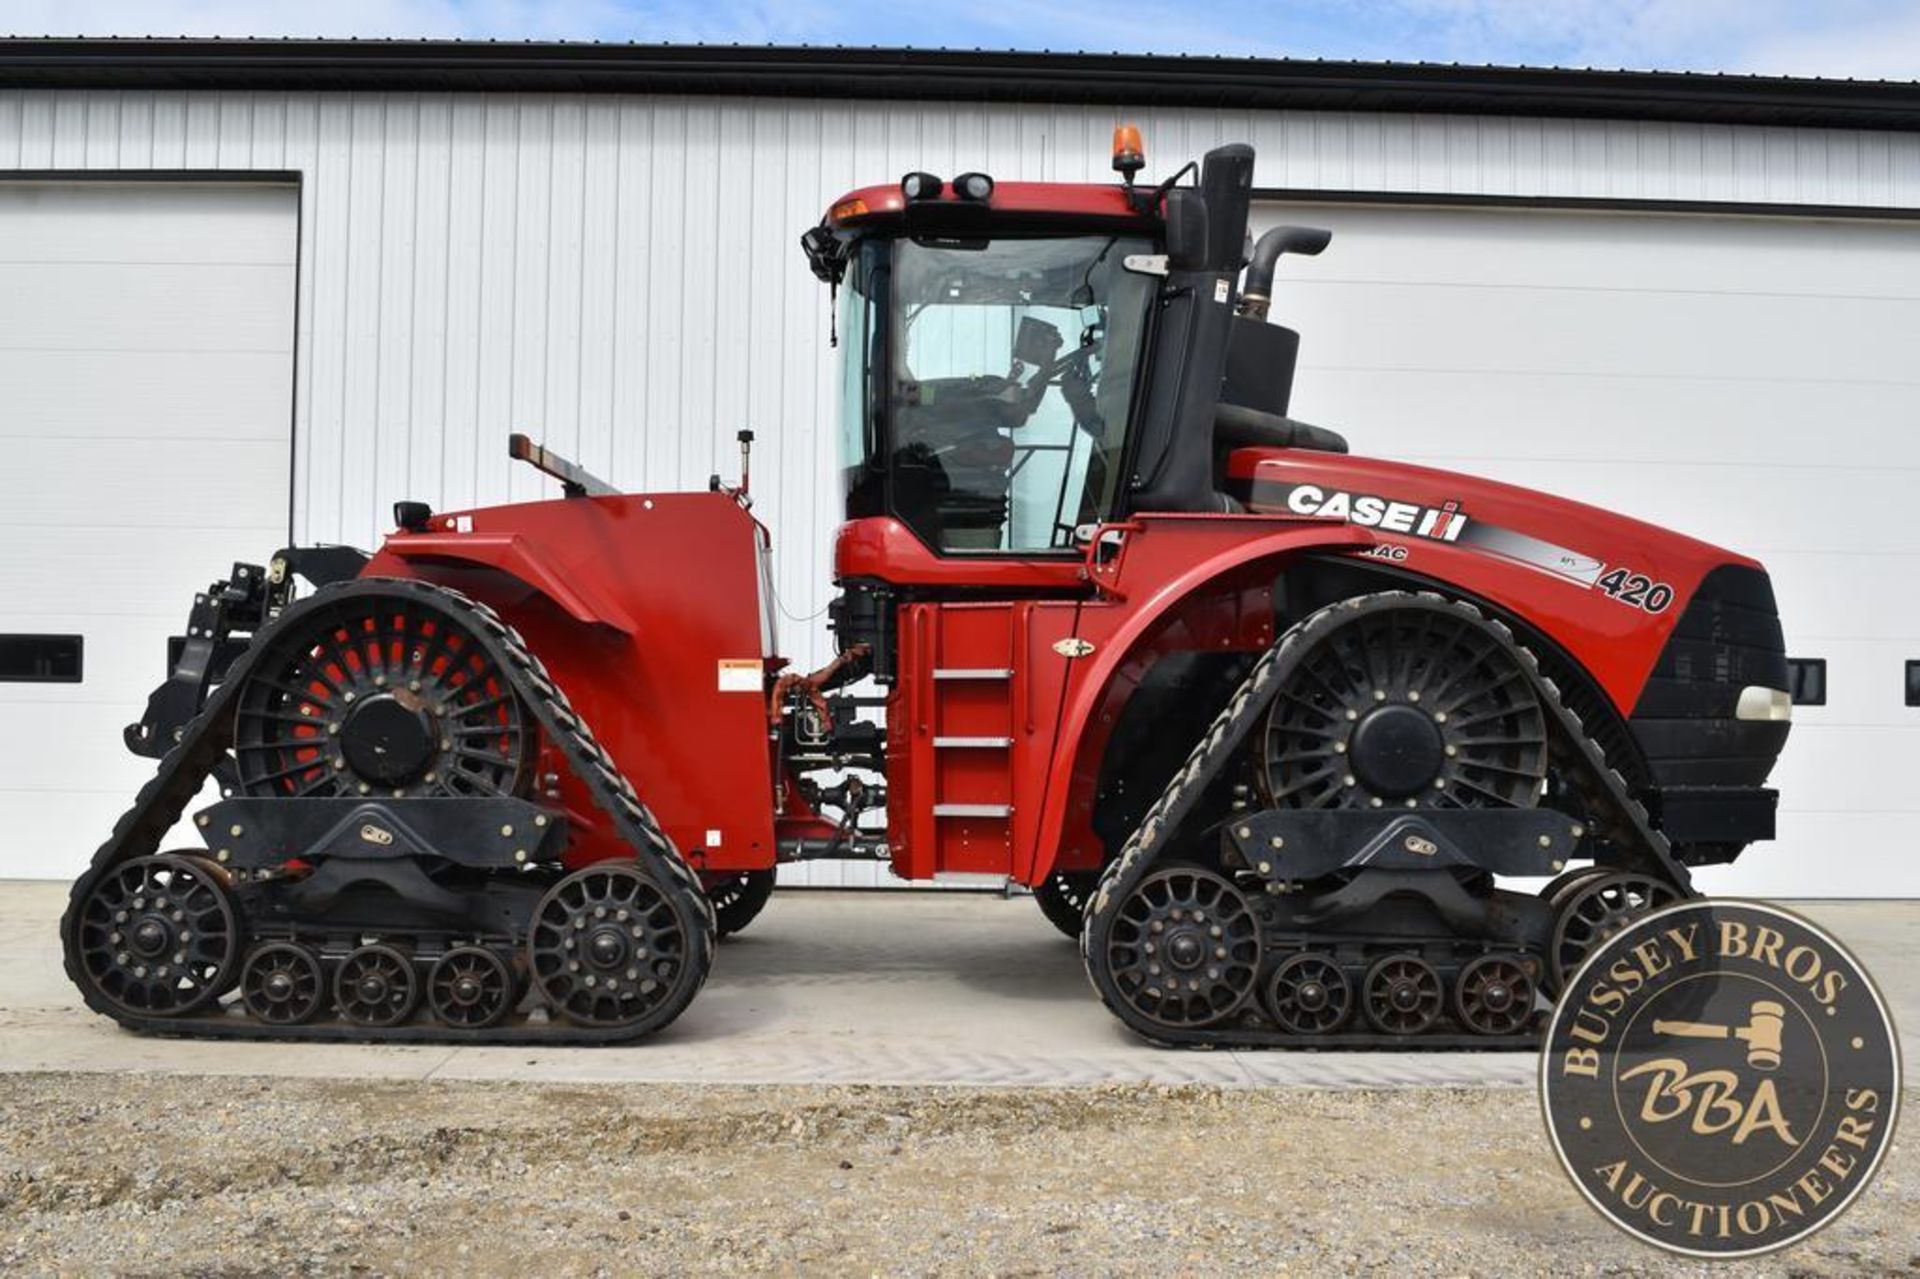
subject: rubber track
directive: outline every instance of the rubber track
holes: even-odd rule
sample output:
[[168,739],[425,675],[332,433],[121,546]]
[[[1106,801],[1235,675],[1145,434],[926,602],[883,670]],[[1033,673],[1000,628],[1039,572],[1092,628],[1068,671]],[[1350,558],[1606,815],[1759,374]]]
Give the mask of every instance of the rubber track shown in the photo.
[[[693,1000],[711,967],[715,934],[713,910],[696,876],[523,639],[487,605],[440,585],[404,579],[368,578],[326,587],[293,604],[257,633],[99,849],[71,890],[61,932],[66,971],[91,1009],[139,1033],[174,1037],[424,1043],[603,1044],[637,1040],[669,1024]],[[431,607],[458,615],[522,698],[568,766],[634,852],[635,863],[680,899],[680,910],[690,920],[688,962],[696,974],[665,1010],[634,1027],[585,1027],[557,1019],[470,1030],[421,1021],[385,1030],[342,1021],[279,1027],[215,1009],[176,1018],[137,1017],[100,998],[85,979],[74,950],[79,907],[105,871],[128,860],[154,854],[232,744],[235,719],[232,705],[258,657],[272,647],[272,635],[357,594],[391,594],[400,591],[418,593]]]
[[1503,623],[1471,605],[1429,592],[1385,591],[1332,603],[1295,624],[1257,661],[1101,877],[1080,936],[1083,963],[1093,987],[1110,1011],[1138,1035],[1160,1046],[1206,1048],[1320,1048],[1359,1047],[1409,1049],[1532,1047],[1539,1041],[1533,1033],[1497,1037],[1439,1033],[1403,1037],[1370,1033],[1305,1036],[1233,1026],[1192,1029],[1173,1028],[1140,1016],[1121,998],[1104,971],[1104,954],[1120,904],[1150,872],[1171,837],[1179,832],[1213,778],[1229,763],[1300,660],[1327,629],[1345,622],[1356,611],[1410,604],[1443,608],[1471,621],[1497,640],[1525,673],[1553,723],[1556,761],[1571,768],[1590,816],[1605,823],[1600,844],[1622,862],[1665,878],[1685,895],[1692,895],[1690,878],[1623,779],[1560,696],[1557,686],[1542,674],[1537,660]]

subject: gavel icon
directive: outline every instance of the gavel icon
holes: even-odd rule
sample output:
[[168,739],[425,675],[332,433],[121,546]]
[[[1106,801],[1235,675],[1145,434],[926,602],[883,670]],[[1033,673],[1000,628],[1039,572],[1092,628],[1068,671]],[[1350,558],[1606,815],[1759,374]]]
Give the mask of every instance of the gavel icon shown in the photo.
[[1752,1003],[1748,1024],[1739,1027],[1709,1023],[1656,1019],[1651,1026],[1655,1033],[1702,1038],[1744,1040],[1747,1045],[1747,1063],[1752,1068],[1765,1071],[1777,1069],[1781,1061],[1785,1006],[1774,1001],[1760,1000]]

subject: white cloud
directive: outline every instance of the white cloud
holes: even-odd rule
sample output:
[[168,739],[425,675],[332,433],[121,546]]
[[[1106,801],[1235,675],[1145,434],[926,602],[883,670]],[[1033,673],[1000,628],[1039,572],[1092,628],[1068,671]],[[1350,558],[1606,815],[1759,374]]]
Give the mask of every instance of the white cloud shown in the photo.
[[1828,30],[1807,30],[1765,34],[1748,44],[1742,52],[1743,69],[1765,74],[1795,74],[1909,81],[1920,80],[1920,9],[1910,9],[1880,19]]

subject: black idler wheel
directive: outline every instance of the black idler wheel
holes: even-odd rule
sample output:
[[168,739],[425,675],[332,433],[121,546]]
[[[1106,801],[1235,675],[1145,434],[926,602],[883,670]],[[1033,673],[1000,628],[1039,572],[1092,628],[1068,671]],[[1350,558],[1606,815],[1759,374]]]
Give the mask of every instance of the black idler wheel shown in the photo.
[[1638,918],[1679,899],[1679,892],[1665,881],[1640,872],[1612,871],[1585,877],[1564,890],[1557,905],[1549,955],[1555,990],[1562,990],[1584,960],[1605,941]]
[[1476,958],[1464,966],[1456,979],[1454,994],[1454,1011],[1462,1025],[1474,1033],[1492,1036],[1512,1034],[1524,1029],[1532,1017],[1535,1003],[1535,984],[1524,963],[1518,956],[1491,954]]
[[240,932],[222,874],[203,859],[187,855],[165,854],[132,859],[107,871],[91,889],[78,913],[76,949],[84,980],[98,996],[129,1015],[180,1016],[203,1007],[232,987]]
[[411,961],[404,953],[392,946],[377,943],[363,946],[350,953],[335,972],[333,987],[336,1004],[344,1017],[362,1026],[384,1028],[400,1025],[410,1018],[418,1002],[419,984]]
[[769,902],[776,886],[776,872],[772,869],[703,876],[703,886],[715,913],[716,936],[723,937],[742,931],[757,917]]
[[1266,1009],[1281,1029],[1293,1034],[1308,1035],[1324,1034],[1336,1030],[1348,1020],[1353,1006],[1352,987],[1341,967],[1329,956],[1302,952],[1290,957],[1275,969],[1266,988]]
[[1566,870],[1557,876],[1539,891],[1538,896],[1550,907],[1557,907],[1575,887],[1587,880],[1611,873],[1604,867],[1589,865]]
[[1262,952],[1260,928],[1246,897],[1231,881],[1200,867],[1176,865],[1149,874],[1120,905],[1107,948],[1107,961],[1119,992],[1142,1017],[1168,1027],[1190,1028],[1215,1024],[1237,1011],[1256,987]]
[[1363,982],[1364,1010],[1368,1021],[1378,1030],[1389,1035],[1408,1036],[1419,1034],[1433,1025],[1444,1007],[1444,989],[1438,972],[1423,959],[1410,953],[1382,957],[1369,970]]
[[509,963],[494,950],[478,946],[454,947],[434,963],[427,980],[427,1001],[432,1014],[445,1025],[466,1029],[479,1029],[494,1026],[508,1016],[517,1001],[518,985]]
[[573,873],[555,884],[535,910],[528,950],[533,981],[550,1004],[575,1024],[600,1027],[636,1025],[670,1007],[680,982],[699,979],[690,962],[690,934],[698,922],[683,916],[673,897],[634,864],[607,861]]
[[1354,600],[1329,621],[1276,696],[1264,730],[1257,780],[1271,805],[1290,808],[1449,808],[1534,807],[1548,763],[1546,719],[1527,674],[1485,621],[1439,600],[1395,596],[1389,601]]
[[245,1009],[261,1022],[274,1025],[298,1025],[312,1020],[327,1006],[330,996],[321,961],[312,949],[296,942],[272,941],[256,946],[248,955],[241,973],[240,993]]
[[421,594],[396,587],[389,592],[357,592],[310,616],[284,634],[275,634],[241,689],[233,747],[241,791],[252,797],[318,798],[376,794],[397,797],[495,796],[523,793],[531,779],[538,733],[517,692],[462,619]]

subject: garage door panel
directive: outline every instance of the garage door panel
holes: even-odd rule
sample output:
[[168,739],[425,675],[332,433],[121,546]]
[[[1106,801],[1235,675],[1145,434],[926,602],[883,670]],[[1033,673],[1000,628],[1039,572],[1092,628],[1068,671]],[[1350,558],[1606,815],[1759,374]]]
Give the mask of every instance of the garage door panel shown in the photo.
[[1876,811],[1920,814],[1920,797],[1911,783],[1911,762],[1920,755],[1920,723],[1863,725],[1824,722],[1813,708],[1806,708],[1768,784],[1794,800],[1791,808],[1798,813]]
[[[1817,552],[1773,548],[1760,556],[1768,567],[1791,649],[1798,656],[1819,657],[1839,643],[1882,643],[1894,646],[1892,650],[1863,651],[1834,659],[1830,680],[1844,684],[1855,677],[1881,679],[1889,675],[1856,670],[1857,661],[1903,662],[1908,658],[1920,660],[1920,601],[1909,585],[1920,580],[1920,553],[1860,555],[1846,551]],[[1891,668],[1891,678],[1898,680],[1900,666]]]
[[1913,895],[1916,869],[1920,869],[1912,842],[1900,834],[1907,820],[1903,812],[1879,810],[1846,812],[1781,812],[1778,841],[1751,846],[1733,866],[1703,868],[1695,873],[1695,885],[1705,893],[1749,897],[1860,897]]
[[127,439],[160,438],[177,441],[259,440],[284,447],[289,434],[292,351],[290,347],[267,351],[28,351],[0,349],[0,439],[75,438]]
[[0,426],[5,459],[0,482],[0,632],[83,636],[83,679],[73,684],[0,683],[0,817],[6,822],[9,873],[72,876],[153,772],[154,763],[126,753],[120,735],[162,678],[167,637],[183,629],[193,596],[243,558],[259,562],[285,543],[289,512],[296,194],[289,188],[91,185],[50,188],[37,200],[21,184],[0,184]]
[[241,265],[59,264],[0,262],[0,296],[10,300],[0,311],[0,348],[23,350],[149,350],[273,352],[288,350],[288,267],[281,264]]
[[1909,776],[1920,753],[1920,709],[1904,706],[1904,663],[1920,655],[1920,533],[1908,512],[1920,461],[1920,226],[1907,222],[1816,221],[1789,217],[1626,216],[1450,209],[1270,206],[1257,214],[1256,230],[1283,221],[1332,227],[1335,240],[1320,259],[1281,261],[1273,317],[1304,334],[1291,411],[1344,432],[1359,453],[1400,458],[1546,490],[1640,518],[1761,558],[1772,573],[1790,653],[1827,659],[1828,706],[1804,707],[1774,779],[1783,793],[1778,843],[1756,847],[1733,871],[1703,874],[1707,889],[1758,894],[1920,894],[1920,864],[1902,834],[1920,800]]
[[1834,466],[1903,464],[1903,458],[1888,458],[1886,430],[1891,420],[1920,439],[1920,394],[1910,395],[1876,384],[1739,379],[1566,376],[1413,370],[1329,369],[1312,362],[1322,342],[1308,334],[1290,408],[1297,416],[1344,433],[1357,453],[1400,457],[1412,452],[1457,459],[1523,457],[1721,465],[1740,461],[1818,469]]
[[[1280,274],[1282,293],[1295,281],[1333,284],[1419,282],[1420,287],[1478,286],[1515,289],[1556,288],[1852,298],[1920,298],[1920,271],[1888,271],[1888,260],[1909,253],[1913,227],[1896,221],[1650,216],[1646,214],[1424,209],[1369,210],[1352,205],[1300,206],[1262,208],[1254,218],[1255,234],[1282,221],[1336,228],[1330,251],[1316,259],[1283,258]],[[1576,256],[1567,252],[1573,242],[1591,247]],[[1497,251],[1488,252],[1489,239],[1498,239]]]
[[76,707],[104,707],[123,725],[138,719],[147,695],[165,676],[166,637],[184,631],[191,596],[182,596],[178,609],[166,615],[7,614],[6,625],[17,632],[48,634],[83,634],[82,680],[75,683],[0,682],[0,713],[40,716],[50,720],[62,719]]
[[[1607,374],[1640,378],[1711,377],[1735,380],[1804,377],[1920,387],[1910,354],[1920,336],[1920,301],[1663,293],[1567,289],[1500,290],[1476,286],[1438,288],[1385,284],[1323,285],[1287,280],[1277,291],[1274,318],[1308,335],[1315,366],[1356,370],[1395,369],[1472,370],[1505,373]],[[1808,333],[1848,332],[1848,341],[1809,348]]]
[[246,528],[210,524],[191,528],[154,527],[140,530],[85,528],[62,530],[60,555],[25,554],[12,558],[4,576],[9,598],[0,601],[0,624],[11,630],[14,622],[42,610],[30,604],[59,608],[75,592],[89,594],[111,613],[184,617],[193,592],[224,576],[236,560],[258,563],[286,544],[285,523]]
[[0,219],[8,229],[0,245],[0,262],[52,263],[293,264],[298,245],[285,228],[287,188],[254,184],[196,184],[192,201],[182,201],[177,184],[0,180]]
[[[205,529],[211,516],[219,527],[286,528],[288,474],[274,474],[274,464],[285,462],[288,448],[283,427],[282,439],[266,441],[223,441],[215,445],[156,439],[20,439],[9,446],[10,467],[0,473],[0,537],[17,537],[24,528],[55,529],[80,517],[100,529],[118,529],[136,546],[155,528]],[[190,490],[176,493],[174,486],[183,472],[194,475]],[[75,490],[85,492],[83,506],[74,510]]]
[[[0,877],[70,879],[88,862],[140,786],[152,776],[154,763],[123,753],[119,759],[95,757],[88,760],[89,784],[55,791],[27,790],[0,785],[0,812],[9,815],[8,841],[0,856]],[[159,845],[164,850],[199,850],[205,846],[185,820],[174,827]],[[217,790],[209,784],[185,810],[190,813],[217,801]]]

